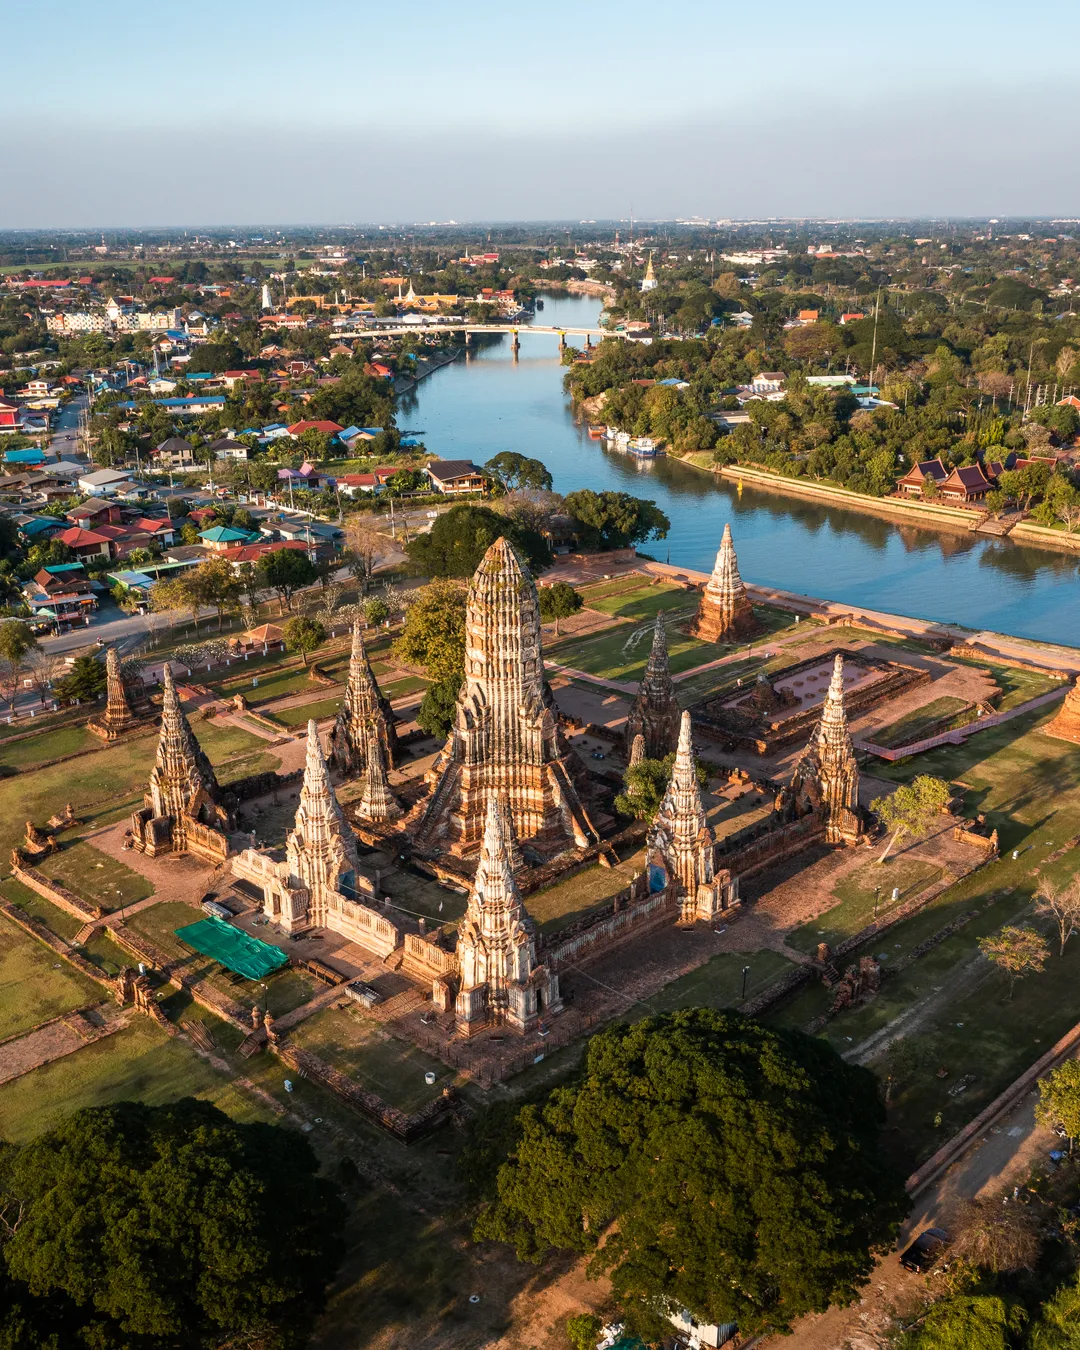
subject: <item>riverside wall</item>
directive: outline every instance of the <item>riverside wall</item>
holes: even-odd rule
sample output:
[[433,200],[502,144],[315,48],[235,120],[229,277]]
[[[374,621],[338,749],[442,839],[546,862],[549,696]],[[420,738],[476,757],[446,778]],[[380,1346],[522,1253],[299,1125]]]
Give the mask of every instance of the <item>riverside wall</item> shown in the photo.
[[[739,481],[761,489],[821,502],[930,528],[972,533],[977,514],[970,510],[941,504],[894,497],[874,498],[833,485],[803,478],[793,478],[752,467],[727,465],[710,470],[687,459],[678,460],[689,467],[734,481]],[[1080,534],[1071,534],[1022,520],[1009,530],[1008,537],[1019,543],[1066,552],[1080,552]]]

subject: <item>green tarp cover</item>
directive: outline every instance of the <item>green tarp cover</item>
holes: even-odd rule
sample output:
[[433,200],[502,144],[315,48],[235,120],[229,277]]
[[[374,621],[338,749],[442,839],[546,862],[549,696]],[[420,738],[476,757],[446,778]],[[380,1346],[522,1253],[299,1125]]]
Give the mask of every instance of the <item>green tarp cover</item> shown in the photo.
[[235,972],[253,980],[261,979],[288,963],[288,956],[280,949],[256,938],[216,917],[209,917],[201,921],[178,929],[174,932],[184,943]]

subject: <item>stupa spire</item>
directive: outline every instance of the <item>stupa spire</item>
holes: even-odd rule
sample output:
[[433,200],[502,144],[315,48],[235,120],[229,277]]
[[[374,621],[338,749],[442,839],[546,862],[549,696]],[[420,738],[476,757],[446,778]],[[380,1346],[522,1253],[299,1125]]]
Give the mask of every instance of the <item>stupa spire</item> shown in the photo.
[[795,765],[788,794],[798,815],[817,809],[824,819],[826,841],[833,843],[844,842],[858,837],[863,830],[858,811],[859,775],[857,761],[847,722],[845,705],[843,656],[838,653],[835,657],[829,687],[818,723],[807,747]]
[[380,691],[368,658],[360,624],[358,619],[353,625],[350,661],[345,693],[331,736],[330,761],[339,771],[351,775],[362,775],[366,765],[366,748],[373,738],[381,742],[385,765],[392,766],[395,760],[397,745],[393,713],[388,702]]
[[456,952],[461,982],[455,1005],[458,1025],[466,1034],[491,1021],[508,1021],[522,1030],[533,1024],[541,1011],[557,1011],[560,1004],[557,977],[537,966],[535,937],[514,879],[512,852],[512,827],[508,812],[494,795],[487,802],[478,867],[465,914],[458,929]]
[[106,656],[106,682],[107,696],[105,708],[100,716],[91,719],[88,724],[89,729],[107,741],[116,738],[135,724],[136,719],[132,711],[124,681],[118,649],[114,646],[107,649]]
[[682,898],[683,919],[707,918],[737,901],[737,886],[726,872],[717,880],[714,871],[714,837],[704,810],[693,751],[691,715],[686,710],[681,717],[679,738],[670,782],[650,831],[647,845],[650,868],[660,868],[669,881],[674,881]]
[[462,856],[481,845],[489,796],[498,797],[511,814],[515,838],[548,857],[597,842],[598,836],[580,801],[574,777],[581,774],[558,727],[553,702],[543,675],[539,603],[535,583],[522,557],[508,540],[501,538],[490,546],[471,580],[466,607],[465,680],[459,693],[451,735],[430,776],[433,792],[418,812],[415,845],[426,852],[440,847]]
[[640,733],[644,738],[646,757],[660,760],[669,753],[679,734],[680,712],[674,684],[671,677],[664,616],[660,611],[655,618],[652,644],[645,672],[637,698],[627,718],[625,736],[631,744]]
[[754,636],[760,629],[739,572],[730,525],[725,524],[720,547],[715,560],[713,571],[702,595],[697,617],[691,629],[693,635],[704,641],[727,643]]
[[339,878],[355,874],[358,864],[355,837],[345,818],[331,784],[316,722],[309,719],[307,730],[307,743],[304,775],[294,827],[286,840],[286,852],[290,874],[314,893],[320,885],[336,891]]
[[149,784],[155,816],[179,817],[188,810],[193,799],[203,790],[215,801],[219,794],[219,787],[213,769],[190,727],[179,700],[170,665],[166,663],[163,669],[162,721],[155,763]]
[[377,736],[372,736],[366,747],[363,789],[356,806],[358,814],[371,822],[388,822],[398,819],[403,813],[390,788],[382,746]]

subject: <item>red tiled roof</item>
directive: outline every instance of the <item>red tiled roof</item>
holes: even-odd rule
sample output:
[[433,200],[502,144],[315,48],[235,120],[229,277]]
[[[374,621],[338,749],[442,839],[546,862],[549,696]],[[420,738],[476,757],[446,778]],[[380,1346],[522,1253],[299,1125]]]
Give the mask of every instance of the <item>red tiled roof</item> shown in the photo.
[[71,548],[88,547],[94,544],[106,544],[110,541],[106,536],[98,532],[85,530],[75,525],[69,529],[61,532],[57,537],[61,543]]
[[309,420],[297,422],[287,428],[292,436],[297,436],[308,430],[313,429],[328,434],[335,434],[345,429],[341,425],[329,420]]
[[284,550],[308,551],[309,546],[301,541],[296,540],[286,541],[268,541],[264,543],[239,546],[223,550],[219,555],[232,563],[254,562],[266,554]]

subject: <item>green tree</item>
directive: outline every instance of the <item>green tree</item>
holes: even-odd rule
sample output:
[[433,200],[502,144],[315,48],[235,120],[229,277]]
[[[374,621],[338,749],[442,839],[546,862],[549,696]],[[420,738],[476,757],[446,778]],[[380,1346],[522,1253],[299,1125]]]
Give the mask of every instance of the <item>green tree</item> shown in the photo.
[[497,477],[508,491],[528,489],[550,491],[553,485],[553,479],[543,462],[537,459],[526,457],[516,452],[505,451],[494,456],[486,462],[485,467]]
[[436,580],[413,592],[407,604],[402,634],[393,645],[394,654],[406,662],[421,666],[436,684],[456,682],[454,693],[464,673],[466,590],[460,583],[449,580]]
[[344,1207],[333,1185],[319,1177],[317,1158],[302,1135],[280,1126],[236,1123],[210,1103],[189,1098],[159,1108],[133,1102],[83,1109],[12,1153],[3,1172],[4,1210],[20,1220],[9,1224],[2,1258],[31,1324],[28,1340],[4,1341],[8,1345],[47,1345],[33,1334],[37,1325],[47,1332],[60,1315],[76,1332],[59,1345],[92,1345],[97,1350],[201,1350],[226,1344],[297,1350],[305,1344],[341,1256]]
[[586,489],[568,494],[565,500],[566,509],[577,523],[586,547],[604,550],[623,548],[641,543],[650,538],[665,538],[670,528],[670,519],[653,501],[637,498],[626,493],[611,491],[597,492]]
[[1045,1079],[1040,1079],[1038,1084],[1040,1096],[1036,1108],[1036,1117],[1041,1123],[1051,1126],[1061,1124],[1071,1140],[1080,1139],[1080,1060],[1068,1059],[1056,1068]]
[[444,738],[449,734],[454,722],[457,697],[462,681],[462,677],[442,681],[432,685],[426,690],[417,713],[416,719],[419,726],[429,734],[438,738]]
[[873,1075],[844,1061],[824,1042],[793,1031],[768,1028],[731,1011],[696,1008],[605,1029],[588,1042],[583,1075],[575,1085],[555,1088],[543,1104],[522,1107],[508,1159],[496,1173],[494,1194],[477,1223],[477,1237],[511,1242],[522,1259],[540,1261],[552,1247],[593,1254],[589,1272],[609,1274],[615,1293],[640,1331],[662,1333],[654,1309],[670,1300],[708,1322],[737,1321],[743,1333],[785,1328],[801,1314],[852,1301],[873,1267],[874,1254],[890,1245],[908,1206],[901,1175],[881,1152],[879,1135],[884,1116]]
[[54,684],[54,693],[60,703],[69,705],[77,702],[92,701],[100,697],[106,691],[107,675],[104,665],[93,655],[84,655],[75,659],[68,673]]
[[317,569],[304,552],[293,549],[280,549],[263,555],[258,561],[257,569],[260,585],[277,592],[284,607],[292,610],[292,596],[297,590],[312,584],[317,578]]
[[364,615],[367,622],[372,625],[380,625],[390,618],[390,607],[385,598],[381,596],[374,596],[367,600],[364,606]]
[[6,619],[0,623],[0,686],[13,704],[18,690],[20,677],[30,653],[39,649],[38,641],[27,624],[18,619]]
[[931,1307],[921,1327],[905,1335],[898,1344],[897,1350],[1009,1350],[1014,1344],[1014,1334],[1021,1330],[1025,1319],[1022,1308],[997,1295],[958,1295],[941,1301]]
[[601,1319],[594,1314],[584,1313],[570,1316],[567,1320],[566,1329],[567,1337],[573,1350],[595,1350],[603,1325]]
[[949,785],[942,779],[926,775],[918,775],[908,784],[901,785],[889,796],[876,799],[871,802],[871,809],[893,833],[878,862],[882,863],[901,838],[908,835],[914,837],[928,830],[935,817],[939,815],[947,805],[951,796]]
[[438,517],[429,533],[419,536],[406,546],[410,559],[410,570],[417,575],[433,577],[468,577],[472,575],[490,546],[503,536],[519,549],[534,570],[548,566],[551,561],[551,550],[543,536],[484,506],[460,504]]
[[150,593],[151,608],[156,612],[165,613],[176,611],[187,612],[191,618],[197,633],[199,620],[204,602],[198,588],[191,586],[188,573],[157,581]]
[[539,587],[538,594],[541,618],[546,622],[554,621],[556,635],[559,636],[559,623],[561,619],[569,617],[583,608],[584,600],[580,593],[567,582],[559,581],[551,585]]
[[[651,822],[655,817],[670,782],[676,754],[672,751],[662,760],[643,758],[636,765],[627,768],[624,774],[624,792],[615,797],[615,806],[619,814],[645,820]],[[699,761],[695,761],[695,771],[699,785],[704,786],[707,780],[707,770]]]
[[190,571],[182,578],[196,605],[216,609],[221,632],[225,615],[238,613],[244,589],[243,584],[230,563],[225,558],[211,558]]
[[1080,1350],[1080,1281],[1073,1277],[1060,1287],[1053,1296],[1042,1305],[1037,1320],[1031,1329],[1029,1342],[1030,1350]]
[[298,615],[289,619],[283,627],[282,634],[286,649],[292,652],[300,652],[304,665],[307,668],[309,655],[325,641],[327,634],[322,624],[315,619],[305,615]]
[[1013,997],[1016,981],[1029,973],[1041,973],[1050,954],[1045,938],[1035,929],[1029,925],[1016,926],[1006,925],[994,934],[978,939],[978,945],[981,951],[1009,977],[1009,999]]

